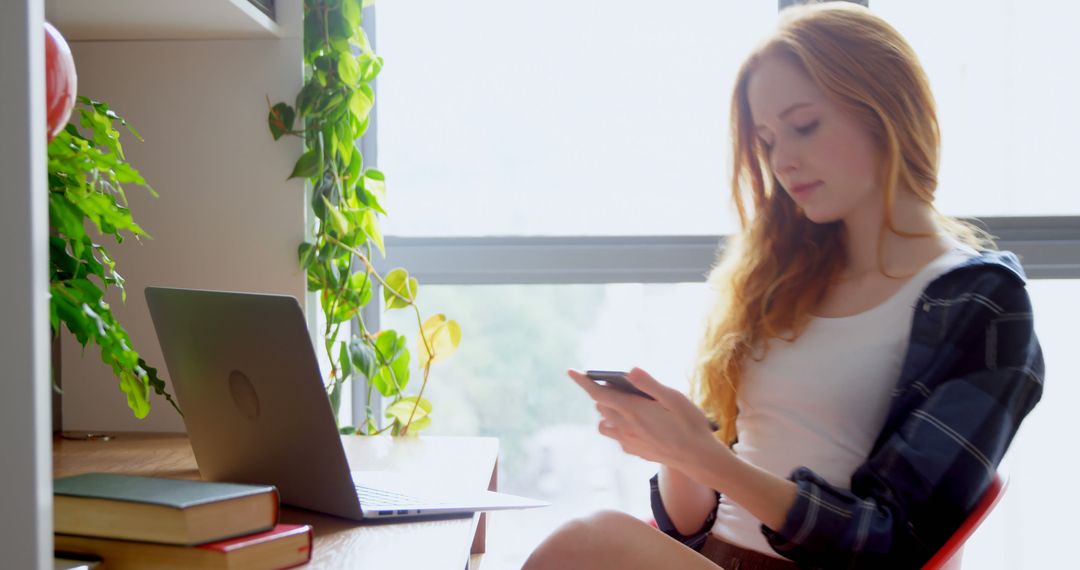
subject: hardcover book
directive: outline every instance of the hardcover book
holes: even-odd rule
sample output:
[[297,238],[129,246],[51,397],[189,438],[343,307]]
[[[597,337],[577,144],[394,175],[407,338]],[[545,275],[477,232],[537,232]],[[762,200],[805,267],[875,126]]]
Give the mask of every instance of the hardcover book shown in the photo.
[[55,550],[64,552],[99,555],[109,570],[139,569],[146,570],[188,568],[232,570],[274,570],[294,567],[309,562],[312,554],[312,528],[307,525],[278,524],[272,530],[236,538],[195,546],[182,546],[59,534],[55,535]]
[[269,530],[276,524],[279,511],[279,493],[273,486],[198,481],[101,473],[91,473],[54,479],[54,533],[184,545],[194,545]]

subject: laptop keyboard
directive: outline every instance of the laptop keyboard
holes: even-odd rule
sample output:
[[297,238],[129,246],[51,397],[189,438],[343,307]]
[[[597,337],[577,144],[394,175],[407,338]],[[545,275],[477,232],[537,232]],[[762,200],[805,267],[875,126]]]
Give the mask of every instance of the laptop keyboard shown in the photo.
[[386,490],[357,485],[355,487],[362,505],[366,507],[406,507],[418,505],[425,505],[430,506],[434,504],[444,504],[440,502]]

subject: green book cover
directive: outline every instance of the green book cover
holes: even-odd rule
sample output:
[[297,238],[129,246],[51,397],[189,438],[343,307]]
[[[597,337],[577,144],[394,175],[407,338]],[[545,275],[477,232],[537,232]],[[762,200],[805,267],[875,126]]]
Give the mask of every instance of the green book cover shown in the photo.
[[160,505],[180,509],[275,491],[274,486],[173,479],[105,473],[88,473],[79,475],[54,479],[53,488],[55,495],[112,500]]

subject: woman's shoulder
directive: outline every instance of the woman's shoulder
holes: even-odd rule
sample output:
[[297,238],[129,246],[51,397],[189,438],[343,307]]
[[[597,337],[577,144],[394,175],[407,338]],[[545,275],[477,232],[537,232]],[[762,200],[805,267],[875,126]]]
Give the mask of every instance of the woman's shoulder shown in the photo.
[[978,290],[999,290],[1022,289],[1026,286],[1027,276],[1017,255],[1009,250],[976,250],[967,245],[961,249],[955,250],[954,263],[927,286],[927,293],[937,290],[945,289],[955,292],[959,289]]
[[959,262],[929,284],[920,296],[916,305],[916,329],[937,342],[944,336],[975,334],[981,334],[989,323],[1005,318],[1019,321],[1021,317],[1031,318],[1032,306],[1026,287],[1026,276],[1017,256],[1010,251],[982,250]]

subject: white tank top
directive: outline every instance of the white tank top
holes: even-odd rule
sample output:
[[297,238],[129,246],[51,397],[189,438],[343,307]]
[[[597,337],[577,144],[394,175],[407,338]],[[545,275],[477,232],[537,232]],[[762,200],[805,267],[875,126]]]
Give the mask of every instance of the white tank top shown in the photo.
[[[748,358],[737,401],[740,412],[736,424],[738,441],[732,449],[739,457],[784,479],[798,466],[808,467],[835,487],[847,490],[855,469],[865,461],[886,417],[892,393],[901,371],[917,300],[930,281],[978,252],[957,242],[954,248],[930,262],[881,305],[850,317],[832,318],[814,317],[795,343],[772,339],[767,357],[759,362]],[[738,504],[721,496],[712,532],[727,542],[776,557],[760,529],[761,523]]]

